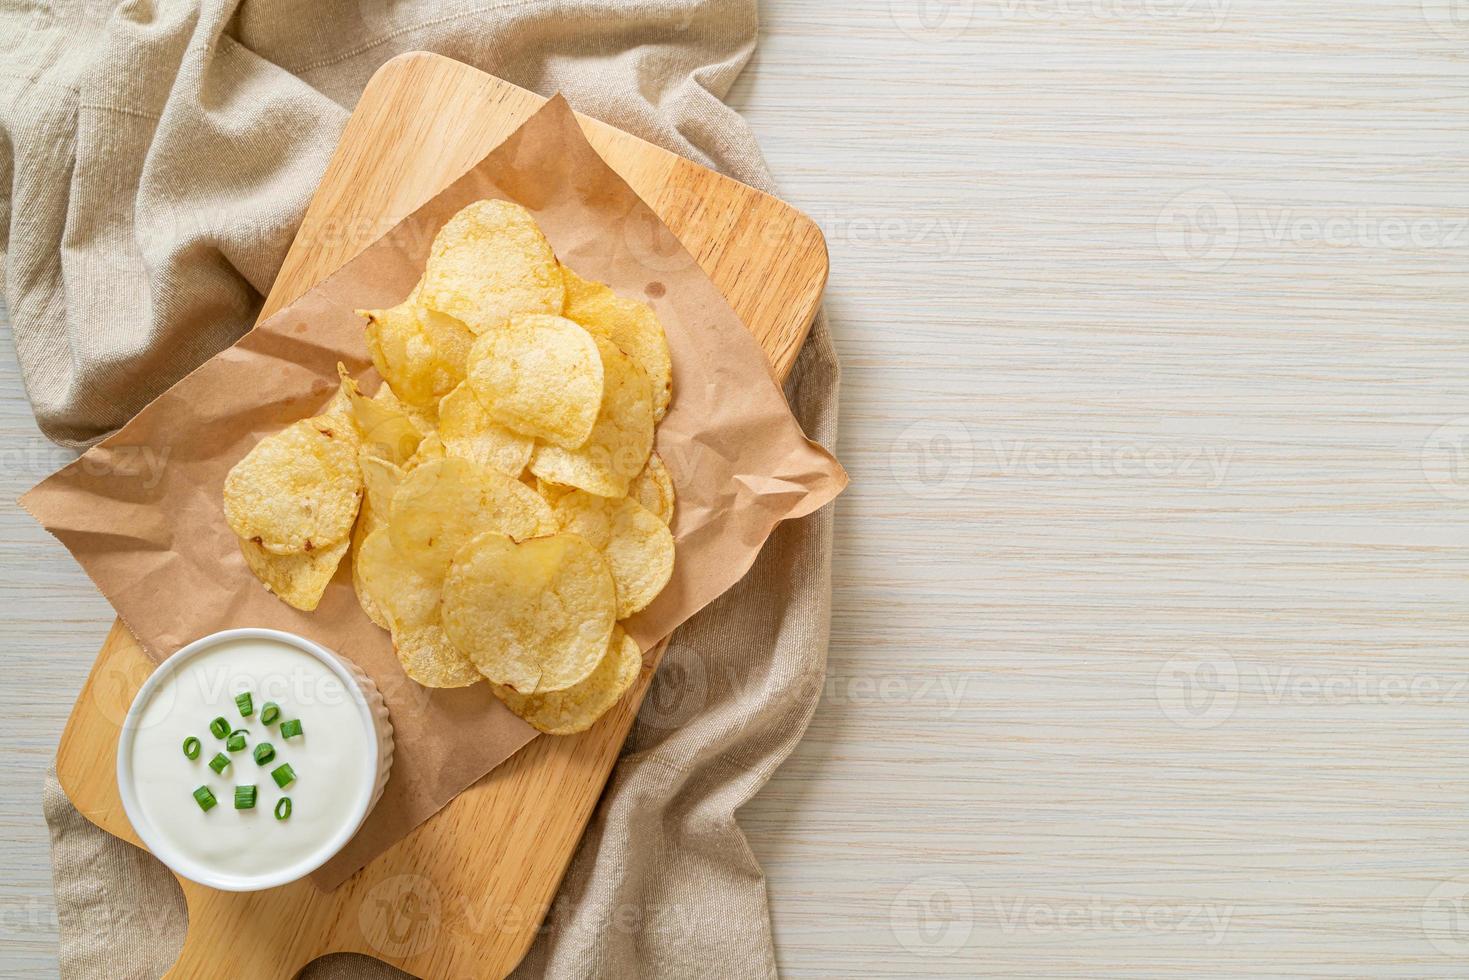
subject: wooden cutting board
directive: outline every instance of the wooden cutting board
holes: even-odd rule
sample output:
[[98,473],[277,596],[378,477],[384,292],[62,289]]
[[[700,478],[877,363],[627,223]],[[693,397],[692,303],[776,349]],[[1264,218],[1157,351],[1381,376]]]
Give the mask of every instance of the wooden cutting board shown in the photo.
[[[316,957],[341,950],[368,953],[423,977],[502,976],[511,970],[529,948],[614,763],[663,649],[649,653],[640,681],[625,700],[587,733],[569,738],[539,737],[332,893],[322,893],[308,882],[248,895],[219,892],[180,880],[190,917],[187,939],[171,977],[229,974],[254,978],[290,977]],[[449,59],[416,52],[390,61],[372,78],[347,126],[261,314],[263,318],[296,299],[482,158],[545,102],[539,96]],[[721,290],[784,378],[817,310],[828,267],[824,241],[813,222],[782,202],[604,124],[581,117],[590,142],[676,233]],[[58,750],[60,784],[83,815],[102,828],[137,845],[118,798],[114,767],[118,728],[134,695],[154,666],[119,622],[115,623],[73,709]]]

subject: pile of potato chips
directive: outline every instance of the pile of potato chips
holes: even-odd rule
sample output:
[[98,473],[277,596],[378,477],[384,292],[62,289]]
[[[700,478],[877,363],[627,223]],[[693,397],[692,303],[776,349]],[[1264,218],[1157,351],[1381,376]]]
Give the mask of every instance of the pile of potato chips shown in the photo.
[[340,391],[323,412],[264,439],[232,469],[224,486],[224,508],[249,566],[266,587],[295,608],[314,610],[345,553],[351,551],[354,586],[363,609],[391,638],[407,676],[427,687],[463,687],[485,679],[508,708],[543,732],[567,734],[584,730],[616,702],[639,675],[642,653],[617,623],[649,605],[671,578],[673,485],[653,448],[654,430],[671,399],[671,364],[665,334],[652,308],[561,267],[529,211],[511,203],[484,199],[461,210],[436,235],[421,282],[401,305],[363,313],[370,357],[386,384],[368,398],[340,365]]

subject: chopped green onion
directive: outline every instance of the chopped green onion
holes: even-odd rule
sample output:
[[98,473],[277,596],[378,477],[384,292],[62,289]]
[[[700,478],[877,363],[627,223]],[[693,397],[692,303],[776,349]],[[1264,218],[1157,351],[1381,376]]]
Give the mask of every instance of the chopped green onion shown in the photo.
[[208,764],[211,769],[218,774],[222,773],[226,767],[230,765],[231,759],[222,753],[218,753],[212,758]]
[[280,713],[280,709],[278,705],[273,702],[267,702],[263,707],[261,711],[260,718],[261,723],[267,726],[273,724],[279,719]]
[[292,767],[288,764],[283,764],[271,771],[271,775],[278,787],[284,788],[290,784],[295,780],[296,776]]
[[245,749],[248,732],[242,729],[238,729],[229,734],[226,744],[226,749],[230,752],[236,752]]
[[235,702],[242,717],[250,717],[254,711],[252,696],[248,691],[239,695],[235,698]]
[[257,745],[253,751],[253,756],[258,765],[264,765],[272,761],[275,756],[275,751],[272,745],[266,741]]
[[292,800],[288,797],[284,797],[279,800],[274,809],[275,818],[278,820],[285,820],[291,815],[292,807]]
[[218,717],[210,723],[209,728],[210,732],[218,739],[225,739],[228,735],[230,731],[230,726],[228,720],[222,717]]
[[245,786],[235,786],[234,791],[234,806],[237,810],[254,808],[256,803],[257,789],[253,784]]
[[288,739],[298,736],[302,734],[302,726],[299,718],[286,721],[282,721],[280,727],[280,733],[283,738]]
[[217,804],[217,800],[209,788],[201,785],[192,794],[202,811],[207,812]]
[[199,756],[201,752],[201,744],[198,738],[191,736],[185,739],[182,744],[183,752],[188,759],[192,760],[196,760]]

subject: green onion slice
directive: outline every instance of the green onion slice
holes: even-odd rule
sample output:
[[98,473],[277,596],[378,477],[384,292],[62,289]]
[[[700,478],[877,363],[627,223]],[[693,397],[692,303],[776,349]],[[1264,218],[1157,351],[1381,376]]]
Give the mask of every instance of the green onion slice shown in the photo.
[[216,798],[208,786],[200,785],[192,794],[202,811],[207,812],[217,804]]
[[226,742],[226,749],[230,752],[236,752],[245,749],[248,733],[243,729],[238,729],[230,733]]
[[278,787],[284,788],[290,784],[295,780],[296,776],[292,767],[288,764],[283,764],[272,771],[271,775]]
[[223,772],[225,768],[229,766],[231,761],[228,756],[222,753],[217,753],[208,764],[211,769],[218,774]]
[[235,702],[242,717],[250,717],[254,711],[252,696],[248,691],[239,695],[235,698]]
[[183,752],[188,759],[195,760],[200,756],[202,746],[200,740],[195,737],[191,736],[184,739],[182,746]]
[[292,800],[288,797],[282,797],[275,806],[274,811],[276,820],[283,820],[288,819],[292,811]]
[[272,761],[275,756],[275,751],[272,745],[267,742],[262,742],[255,747],[253,751],[253,756],[258,765],[264,765]]
[[261,723],[267,726],[273,724],[279,719],[280,713],[280,709],[278,705],[273,702],[267,702],[262,708],[260,716]]
[[234,787],[234,806],[236,810],[254,808],[256,803],[257,789],[253,784]]
[[292,720],[282,721],[280,727],[280,733],[283,738],[288,739],[298,736],[302,734],[302,725],[299,719],[290,719]]
[[210,722],[209,729],[214,736],[219,739],[225,739],[231,731],[228,720],[222,717],[218,717]]

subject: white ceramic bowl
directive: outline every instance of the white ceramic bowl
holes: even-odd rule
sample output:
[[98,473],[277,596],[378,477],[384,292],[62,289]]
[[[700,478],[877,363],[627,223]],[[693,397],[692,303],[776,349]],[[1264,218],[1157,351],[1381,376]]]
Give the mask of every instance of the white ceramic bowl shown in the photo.
[[[255,891],[284,885],[310,874],[339,852],[358,830],[380,798],[390,774],[393,760],[393,729],[384,700],[371,679],[360,669],[319,644],[288,632],[259,628],[246,628],[221,631],[190,643],[162,663],[145,682],[132,703],[120,733],[117,754],[117,781],[123,807],[134,829],[148,849],[175,873],[198,883],[226,891]],[[195,657],[226,642],[251,639],[268,640],[291,646],[315,658],[340,680],[354,702],[368,744],[376,747],[376,764],[356,788],[348,818],[332,836],[301,859],[289,866],[251,877],[228,873],[205,866],[180,850],[150,822],[136,792],[132,762],[133,748],[143,712],[153,695]]]

